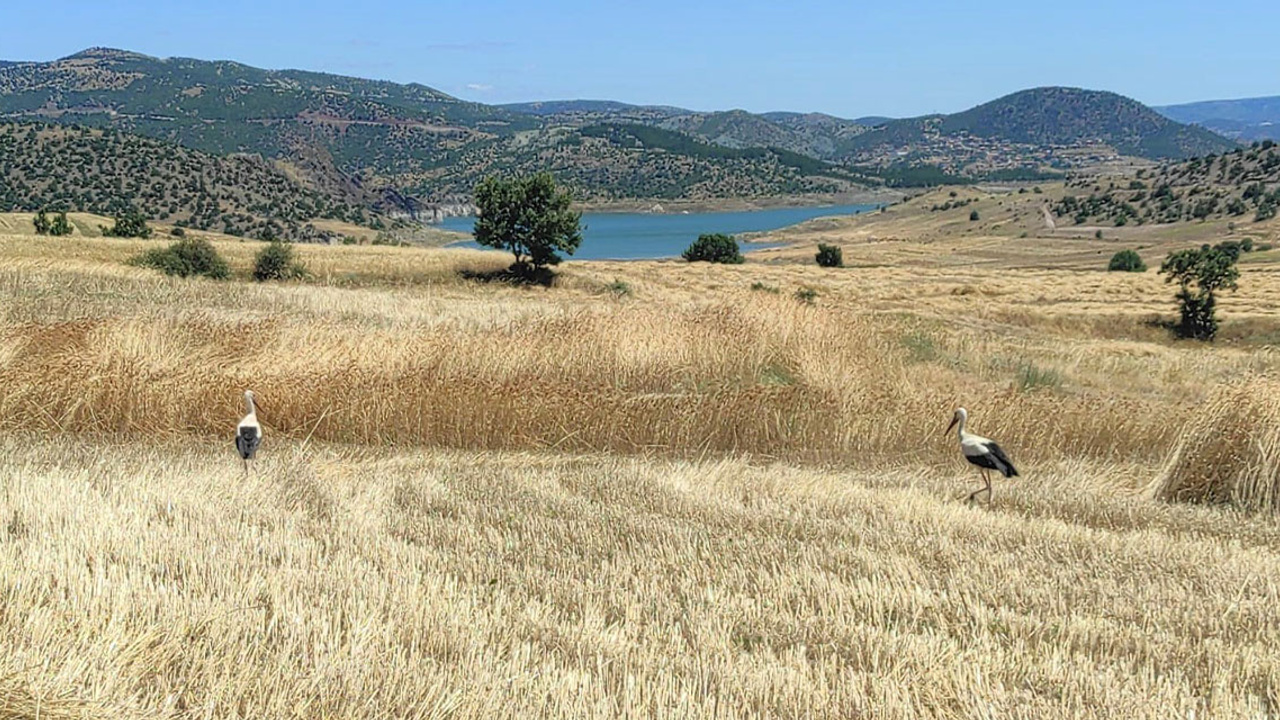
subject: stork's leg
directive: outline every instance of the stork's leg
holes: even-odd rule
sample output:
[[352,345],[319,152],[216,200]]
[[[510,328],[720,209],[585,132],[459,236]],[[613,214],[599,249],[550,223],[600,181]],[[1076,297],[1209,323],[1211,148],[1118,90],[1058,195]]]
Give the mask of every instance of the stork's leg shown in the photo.
[[989,471],[984,469],[982,473],[986,484],[985,487],[985,491],[987,494],[988,504],[990,504],[992,500],[992,488]]
[[[967,502],[972,503],[976,497],[978,495],[983,492],[983,488],[979,488],[968,495]],[[979,468],[980,476],[981,477],[983,472],[981,468]]]

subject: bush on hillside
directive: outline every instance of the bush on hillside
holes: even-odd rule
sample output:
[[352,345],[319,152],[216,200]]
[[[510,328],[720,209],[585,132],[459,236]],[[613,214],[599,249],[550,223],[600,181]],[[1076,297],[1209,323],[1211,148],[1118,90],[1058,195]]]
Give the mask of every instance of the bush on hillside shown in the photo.
[[718,233],[700,235],[683,254],[683,258],[690,262],[701,261],[728,264],[740,264],[744,262],[744,258],[740,253],[738,244],[734,236]]
[[168,275],[182,277],[203,276],[215,279],[225,279],[230,276],[229,266],[208,240],[201,238],[189,238],[177,241],[165,248],[152,249],[132,259],[130,264],[156,269]]
[[295,260],[294,251],[292,245],[276,240],[270,242],[258,252],[255,258],[253,277],[256,281],[265,281],[295,279],[305,275],[305,267],[299,262]]
[[1114,254],[1111,259],[1108,266],[1108,271],[1135,272],[1145,272],[1147,268],[1142,259],[1135,250],[1125,249]]
[[979,213],[976,209],[971,211],[969,218],[970,221],[977,221],[981,218]]
[[842,249],[838,246],[819,243],[816,257],[816,261],[819,266],[824,267],[843,267]]

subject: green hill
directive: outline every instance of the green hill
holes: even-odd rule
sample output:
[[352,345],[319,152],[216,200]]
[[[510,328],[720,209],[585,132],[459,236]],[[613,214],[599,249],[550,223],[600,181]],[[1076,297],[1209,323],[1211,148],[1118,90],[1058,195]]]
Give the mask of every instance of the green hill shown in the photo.
[[1105,146],[1119,154],[1154,159],[1180,159],[1204,154],[1228,151],[1237,146],[1229,140],[1202,128],[1180,124],[1133,100],[1114,93],[1061,87],[1047,87],[1021,91],[955,114],[895,120],[854,138],[847,146],[848,157],[880,151],[915,150],[946,144],[959,145],[967,139],[985,140],[998,144],[1031,146],[1039,148]]
[[89,212],[111,216],[136,207],[154,219],[185,226],[243,236],[261,237],[269,231],[282,238],[305,240],[318,239],[324,235],[309,223],[314,220],[329,219],[379,227],[387,221],[366,209],[372,199],[357,195],[346,198],[306,187],[274,165],[256,156],[240,155],[220,157],[159,141],[104,129],[74,128],[36,124],[0,124],[0,212],[34,211],[46,208]]
[[759,158],[722,158],[703,154],[683,155],[681,149],[623,145],[606,136],[586,137],[554,119],[461,100],[423,85],[408,85],[292,70],[264,70],[236,63],[175,58],[161,59],[119,50],[95,48],[50,63],[16,63],[0,68],[0,118],[109,128],[166,141],[211,154],[253,153],[286,163],[305,185],[329,192],[353,187],[383,203],[383,211],[414,213],[421,202],[457,200],[469,195],[474,184],[486,174],[552,169],[584,200],[661,197],[712,198],[837,191],[850,188],[812,170]]

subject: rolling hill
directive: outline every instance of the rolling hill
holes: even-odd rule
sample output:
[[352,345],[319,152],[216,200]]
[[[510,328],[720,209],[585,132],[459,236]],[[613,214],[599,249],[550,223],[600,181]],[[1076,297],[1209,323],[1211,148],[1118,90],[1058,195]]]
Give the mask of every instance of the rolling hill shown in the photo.
[[294,240],[316,240],[325,236],[310,221],[328,219],[381,228],[388,221],[366,209],[377,201],[354,192],[344,197],[307,188],[273,164],[255,156],[241,154],[220,157],[149,138],[138,137],[110,129],[71,128],[37,124],[0,124],[0,212],[33,211],[49,208],[118,216],[132,208],[142,209],[150,218],[184,226],[242,236],[262,237],[267,234]]
[[[423,85],[406,85],[294,70],[264,70],[232,62],[177,58],[161,59],[121,50],[95,48],[49,63],[16,63],[0,68],[0,120],[45,122],[107,128],[158,139],[214,155],[250,153],[284,163],[306,186],[326,191],[353,186],[393,207],[377,209],[416,216],[422,203],[457,201],[469,195],[474,184],[485,175],[552,169],[583,200],[650,198],[709,198],[841,191],[852,186],[821,176],[828,171],[812,165],[803,170],[753,158],[724,158],[702,153],[691,155],[669,147],[618,146],[611,137],[587,137],[553,118],[460,100]],[[591,102],[576,109],[590,115]],[[577,126],[595,122],[587,116]]]
[[1280,96],[1242,99],[1210,101],[1158,107],[1154,109],[1177,122],[1199,125],[1227,137],[1243,141],[1271,139],[1280,141]]

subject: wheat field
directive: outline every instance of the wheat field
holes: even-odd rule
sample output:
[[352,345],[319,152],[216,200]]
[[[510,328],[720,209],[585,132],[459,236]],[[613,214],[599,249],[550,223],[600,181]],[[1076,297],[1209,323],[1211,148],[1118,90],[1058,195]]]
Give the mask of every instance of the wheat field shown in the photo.
[[[825,270],[769,258],[730,268],[668,262],[568,263],[553,287],[514,287],[465,279],[507,262],[489,253],[362,246],[300,248],[312,277],[297,284],[173,280],[123,263],[146,242],[0,235],[0,717],[889,717],[1274,717],[1280,714],[1280,485],[1277,275],[1266,262],[1245,265],[1238,293],[1223,299],[1223,340],[1212,347],[1172,342],[1152,320],[1173,310],[1160,277],[1012,265],[995,274],[967,238],[954,241],[955,261]],[[998,483],[991,505],[963,502],[978,478],[942,430],[959,404],[970,409],[974,431],[1000,439],[1024,477]],[[244,388],[256,390],[267,435],[257,473],[244,476],[230,442]],[[248,269],[254,244],[218,241],[237,273]]]

